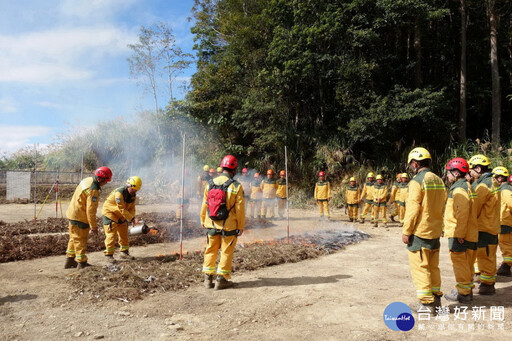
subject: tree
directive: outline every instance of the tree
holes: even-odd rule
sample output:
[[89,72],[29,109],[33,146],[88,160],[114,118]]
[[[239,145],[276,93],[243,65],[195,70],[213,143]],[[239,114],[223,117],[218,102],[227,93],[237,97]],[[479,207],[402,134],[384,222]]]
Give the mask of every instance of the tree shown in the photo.
[[467,29],[469,18],[469,14],[466,0],[460,0],[460,13],[461,17],[460,40],[461,47],[460,66],[460,101],[459,124],[458,122],[459,130],[459,141],[462,143],[466,143],[466,138],[467,106],[467,89],[466,85],[467,81]]
[[496,0],[486,0],[487,14],[489,19],[490,39],[490,58],[491,64],[492,86],[492,133],[491,138],[492,142],[495,147],[499,146],[500,138],[501,112],[501,95],[500,80],[498,60],[498,24],[499,18],[496,12]]

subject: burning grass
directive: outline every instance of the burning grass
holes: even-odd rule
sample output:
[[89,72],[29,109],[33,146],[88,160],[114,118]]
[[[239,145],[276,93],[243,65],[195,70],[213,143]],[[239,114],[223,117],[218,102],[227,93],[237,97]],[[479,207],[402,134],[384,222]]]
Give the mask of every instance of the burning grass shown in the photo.
[[[112,299],[116,299],[127,302],[143,298],[147,296],[169,291],[182,290],[202,282],[202,271],[203,253],[190,253],[185,255],[183,260],[179,261],[177,255],[154,257],[100,267],[94,267],[72,273],[67,277],[73,289],[72,298],[82,297],[97,301]],[[288,244],[285,239],[247,244],[240,244],[235,252],[233,260],[233,273],[250,271],[265,267],[287,263],[293,263],[315,258],[331,253],[342,248],[346,245],[358,242],[370,237],[359,231],[351,232],[329,231],[322,231],[313,235],[293,236]]]

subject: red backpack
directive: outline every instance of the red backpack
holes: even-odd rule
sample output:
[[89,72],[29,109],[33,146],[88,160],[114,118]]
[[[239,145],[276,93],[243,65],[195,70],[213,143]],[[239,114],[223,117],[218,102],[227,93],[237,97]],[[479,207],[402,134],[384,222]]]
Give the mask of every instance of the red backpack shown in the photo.
[[230,185],[235,181],[230,179],[221,185],[214,184],[213,179],[210,179],[208,183],[209,184],[209,188],[207,196],[207,204],[208,216],[213,220],[223,220],[225,221],[228,217],[230,212],[233,207],[228,210],[226,204],[227,190]]

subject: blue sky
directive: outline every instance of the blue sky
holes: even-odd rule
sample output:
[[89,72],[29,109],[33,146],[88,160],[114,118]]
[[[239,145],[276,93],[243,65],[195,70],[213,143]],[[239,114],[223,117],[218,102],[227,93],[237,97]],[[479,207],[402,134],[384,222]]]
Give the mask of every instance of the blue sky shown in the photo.
[[[192,24],[187,20],[194,0],[0,0],[0,130],[0,156],[13,152],[29,144],[39,143],[41,147],[58,141],[57,135],[80,129],[86,129],[98,122],[122,116],[129,117],[142,110],[152,110],[154,106],[150,94],[145,92],[130,75],[127,59],[132,54],[127,44],[136,43],[141,25],[147,26],[160,21],[168,23],[172,27],[178,45],[185,52],[192,53],[193,35],[189,32]],[[177,98],[185,94],[179,84],[187,83],[195,68],[191,66],[180,75],[174,92]],[[161,86],[160,107],[165,106],[167,92]]]

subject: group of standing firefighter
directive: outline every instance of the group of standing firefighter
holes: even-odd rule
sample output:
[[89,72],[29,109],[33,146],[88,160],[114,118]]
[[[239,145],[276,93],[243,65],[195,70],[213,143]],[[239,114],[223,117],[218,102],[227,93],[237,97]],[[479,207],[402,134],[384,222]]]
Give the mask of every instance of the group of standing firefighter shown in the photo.
[[[96,169],[93,176],[83,179],[75,190],[69,206],[66,212],[66,216],[69,221],[69,234],[70,238],[67,246],[65,268],[77,268],[81,269],[90,266],[86,254],[89,232],[98,233],[96,216],[101,188],[112,180],[112,172],[107,166]],[[142,180],[137,176],[132,176],[127,180],[127,184],[112,191],[103,204],[102,213],[102,220],[105,233],[105,255],[110,262],[114,262],[115,245],[117,240],[120,246],[121,259],[135,259],[129,254],[128,223],[138,224],[138,220],[135,217],[135,208],[136,192],[142,188]]]
[[[415,174],[408,187],[404,223],[402,229],[402,240],[407,246],[411,274],[419,303],[410,308],[418,312],[442,312],[441,301],[441,277],[439,267],[440,237],[444,235],[448,240],[448,248],[457,284],[453,290],[444,296],[447,300],[467,303],[473,300],[474,282],[480,282],[478,295],[494,295],[496,275],[511,276],[510,267],[512,263],[512,244],[511,240],[512,218],[510,209],[512,205],[512,186],[508,183],[512,180],[507,169],[503,167],[490,168],[490,161],[485,155],[475,155],[467,161],[462,158],[454,158],[445,165],[447,182],[451,185],[447,190],[442,179],[430,170],[431,156],[425,148],[415,148],[409,153],[408,164]],[[498,270],[496,256],[498,243],[503,254],[503,262]]]

